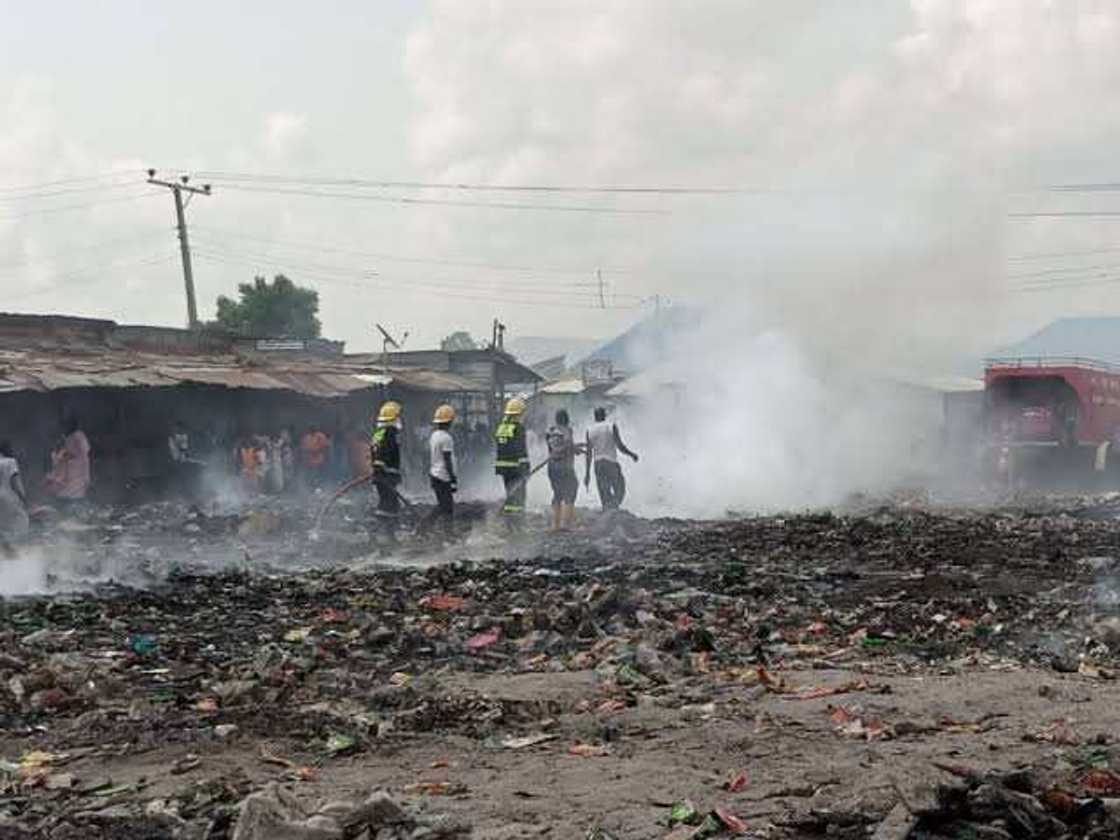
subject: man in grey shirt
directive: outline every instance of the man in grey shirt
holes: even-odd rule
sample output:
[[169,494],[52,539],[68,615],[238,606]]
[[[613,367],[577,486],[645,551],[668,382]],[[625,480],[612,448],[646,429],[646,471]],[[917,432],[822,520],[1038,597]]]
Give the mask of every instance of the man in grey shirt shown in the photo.
[[594,416],[595,422],[588,430],[586,440],[585,469],[585,487],[589,488],[592,467],[593,463],[597,488],[604,511],[619,509],[626,494],[626,483],[617,457],[620,451],[635,462],[639,461],[639,456],[626,447],[621,438],[617,425],[607,421],[607,413],[605,408],[600,407],[595,409]]

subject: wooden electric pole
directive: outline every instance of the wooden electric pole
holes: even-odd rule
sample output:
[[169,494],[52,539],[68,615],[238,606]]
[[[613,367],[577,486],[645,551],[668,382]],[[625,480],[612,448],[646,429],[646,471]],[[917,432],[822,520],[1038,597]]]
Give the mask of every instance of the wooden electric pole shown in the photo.
[[181,252],[187,308],[187,323],[189,329],[196,329],[199,325],[187,228],[185,218],[185,207],[182,192],[188,193],[188,200],[194,194],[211,195],[211,184],[205,184],[201,188],[188,185],[189,176],[181,175],[178,182],[155,179],[156,169],[148,169],[148,183],[170,189],[173,194]]

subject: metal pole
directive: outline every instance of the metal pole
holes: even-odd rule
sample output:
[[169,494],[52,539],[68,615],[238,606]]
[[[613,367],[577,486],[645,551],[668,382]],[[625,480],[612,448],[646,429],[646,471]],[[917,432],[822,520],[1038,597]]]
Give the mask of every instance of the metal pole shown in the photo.
[[182,193],[186,192],[192,194],[211,195],[211,188],[208,183],[200,187],[189,185],[189,176],[181,175],[177,182],[156,179],[156,169],[148,169],[148,183],[170,189],[173,194],[180,244],[187,304],[188,328],[193,330],[199,326],[189,244]]
[[172,188],[176,212],[186,295],[187,308],[188,328],[195,329],[198,325],[197,309],[188,237],[181,191],[180,186],[176,185]]

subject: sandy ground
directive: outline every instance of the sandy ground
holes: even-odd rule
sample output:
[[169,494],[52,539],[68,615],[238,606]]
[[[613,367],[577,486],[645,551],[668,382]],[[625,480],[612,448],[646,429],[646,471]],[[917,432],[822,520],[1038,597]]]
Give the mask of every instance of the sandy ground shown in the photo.
[[[858,702],[907,734],[873,742],[835,734],[828,710],[840,697],[799,700],[735,685],[698,693],[693,704],[662,706],[655,697],[633,709],[606,717],[574,711],[580,702],[597,696],[593,673],[502,675],[449,674],[438,682],[447,691],[467,690],[514,705],[562,710],[543,731],[557,739],[519,750],[504,749],[470,737],[430,733],[394,739],[370,752],[328,761],[296,789],[301,797],[330,799],[383,787],[407,799],[409,786],[421,782],[450,782],[454,794],[433,796],[434,808],[467,816],[479,838],[579,837],[600,826],[621,840],[663,837],[669,804],[688,797],[701,807],[724,802],[759,832],[815,810],[882,815],[898,798],[897,787],[906,791],[922,781],[946,781],[930,762],[1006,767],[1071,764],[1096,746],[1064,746],[1026,741],[1057,719],[1067,719],[1088,743],[1100,735],[1110,744],[1120,729],[1120,686],[1082,677],[1035,670],[1001,671],[973,667],[960,673],[897,678],[842,671],[815,671],[796,674],[821,685],[838,685],[864,675],[875,690],[842,695],[845,703]],[[118,785],[149,781],[146,798],[168,797],[192,780],[240,771],[256,783],[285,778],[283,770],[260,761],[260,741],[252,738],[191,748],[169,745],[117,758],[90,758],[72,762],[67,771],[92,779],[110,779]],[[298,762],[315,760],[298,738],[279,735],[266,741],[272,751]],[[607,729],[609,755],[587,758],[568,754],[571,743],[601,743]],[[167,768],[193,750],[203,759],[197,770],[172,776]],[[35,740],[5,738],[0,744],[3,754],[18,754]],[[729,776],[745,771],[748,784],[735,794],[722,790]],[[946,717],[962,722],[963,732],[938,725]],[[816,831],[792,829],[788,836],[816,836]]]
[[[670,804],[690,799],[702,813],[723,805],[757,837],[868,836],[892,808],[949,777],[936,763],[986,770],[1025,767],[1075,774],[1083,767],[1120,767],[1120,684],[1113,680],[1115,659],[1099,625],[1116,611],[1107,599],[1120,527],[1109,506],[1083,506],[1071,511],[948,513],[883,510],[840,518],[819,515],[716,523],[629,523],[606,533],[510,544],[507,557],[484,566],[424,564],[423,570],[194,576],[144,589],[102,588],[78,597],[45,596],[9,602],[1,668],[7,687],[0,710],[0,755],[7,760],[0,795],[0,837],[227,837],[239,798],[277,780],[306,802],[362,797],[374,789],[470,823],[477,838],[585,838],[598,828],[617,840],[667,837]],[[280,680],[258,667],[241,697],[219,685],[261,654],[285,657]],[[184,820],[173,829],[137,818],[152,801],[179,802]],[[183,806],[206,785],[226,791],[196,813]],[[324,750],[325,735],[357,732],[353,749]],[[158,640],[154,652],[125,651],[141,630]],[[274,554],[289,551],[298,524],[271,538]],[[39,773],[20,768],[37,749],[53,756]],[[203,543],[229,552],[230,534],[215,529]],[[241,534],[240,549],[265,554],[270,543]],[[431,594],[462,599],[451,607],[433,606]],[[499,626],[499,641],[474,641]],[[96,531],[83,551],[106,544]],[[65,699],[43,700],[42,686]]]

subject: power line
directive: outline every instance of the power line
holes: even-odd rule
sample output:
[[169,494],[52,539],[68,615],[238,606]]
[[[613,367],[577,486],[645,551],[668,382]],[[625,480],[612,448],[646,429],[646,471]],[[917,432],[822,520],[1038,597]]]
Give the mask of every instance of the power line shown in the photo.
[[1057,282],[1026,284],[1012,287],[1011,291],[1018,293],[1023,293],[1047,291],[1062,291],[1074,288],[1115,283],[1120,281],[1120,276],[1103,274],[1099,277],[1075,280],[1067,282]]
[[14,195],[0,195],[0,202],[16,202],[37,200],[78,193],[98,192],[110,190],[126,188],[134,184],[127,182],[108,184],[100,184],[77,187],[71,187],[54,190],[40,191]]
[[[593,271],[591,267],[583,268],[541,265],[530,265],[431,257],[402,256],[388,253],[362,250],[348,247],[288,238],[282,239],[249,234],[201,225],[194,225],[194,229],[217,234],[224,237],[233,237],[280,245],[291,248],[362,256],[392,262],[427,264],[501,271],[567,274],[589,276]],[[604,267],[602,271],[609,274],[630,273],[632,269]]]
[[1110,182],[1104,182],[1102,183],[1064,184],[1047,186],[1046,190],[1052,192],[1113,192],[1120,191],[1120,183]]
[[11,260],[0,262],[0,266],[10,266],[29,265],[45,261],[51,261],[74,254],[114,247],[118,245],[152,239],[157,235],[162,235],[165,231],[149,231],[142,234],[91,243],[59,251],[37,254],[18,260]]
[[117,170],[96,175],[80,176],[28,184],[0,187],[0,193],[34,190],[77,183],[82,183],[126,177],[130,178],[134,177],[135,173],[122,170]]
[[6,213],[0,216],[0,221],[30,217],[91,208],[107,204],[136,201],[152,197],[148,192],[134,195],[124,196],[75,204],[58,206],[14,213]]
[[1099,265],[1054,267],[1036,271],[1005,275],[1010,279],[1025,279],[1033,277],[1044,277],[1058,275],[1075,275],[1097,271],[1111,271],[1120,268],[1115,264],[1097,264]]
[[[218,255],[268,264],[281,270],[302,269],[337,272],[348,275],[383,276],[369,267],[346,264],[313,262],[290,257],[253,251],[233,250],[224,244],[202,241],[202,247],[209,250],[217,249]],[[480,287],[491,287],[498,291],[504,289],[537,293],[574,296],[580,294],[574,290],[598,288],[596,283],[573,283],[558,285],[550,282],[543,287],[531,282],[531,277],[524,280],[487,280],[482,282],[457,278],[426,278],[406,280],[411,284],[426,285],[444,288],[462,288],[474,291]],[[637,295],[615,294],[616,297],[640,299]]]
[[1075,251],[1040,253],[1018,255],[1014,255],[1007,257],[1007,261],[1031,261],[1035,260],[1090,256],[1103,254],[1120,252],[1120,248],[1113,247],[1109,248]]
[[[346,279],[363,277],[372,280],[379,287],[398,289],[424,288],[436,294],[451,293],[466,293],[478,295],[488,290],[476,283],[465,283],[443,278],[414,280],[384,278],[367,269],[336,264],[306,263],[274,257],[224,251],[214,252],[205,246],[194,250],[197,254],[241,264],[257,269],[267,266],[269,270],[297,272],[302,276],[332,276]],[[584,302],[590,297],[571,290],[520,284],[490,289],[492,299],[500,299],[511,294],[531,297],[546,301],[554,300]],[[615,298],[640,300],[639,295],[616,295]]]
[[[370,276],[383,274],[370,267],[335,263],[330,264],[310,261],[305,258],[250,249],[248,250],[232,247],[227,242],[211,241],[204,237],[200,240],[196,235],[195,242],[205,247],[218,250],[224,253],[262,261],[286,268],[305,267],[315,270],[336,270],[348,273],[359,273]],[[460,285],[475,289],[481,285],[500,287],[542,290],[541,286],[531,277],[520,279],[507,279],[465,280],[461,278],[438,278],[435,282],[447,286]],[[598,288],[598,282],[571,282],[557,283],[548,279],[543,290],[568,292],[569,290]],[[415,282],[433,282],[429,279]]]
[[153,255],[145,257],[135,258],[123,261],[119,259],[95,266],[83,268],[81,271],[50,275],[45,278],[54,282],[49,286],[21,294],[10,295],[5,293],[5,300],[17,300],[35,296],[56,290],[67,281],[96,274],[100,277],[100,272],[110,269],[119,268],[136,268],[156,265],[169,262],[175,258],[174,254]]
[[1120,211],[1106,210],[1108,211],[1057,211],[1023,212],[1008,213],[1006,217],[1015,219],[1034,218],[1043,218],[1052,217],[1056,218],[1067,217],[1120,217]]
[[430,182],[411,180],[375,180],[352,177],[296,177],[272,174],[213,171],[198,172],[200,177],[208,177],[212,180],[257,183],[290,184],[341,187],[360,187],[380,189],[447,190],[483,192],[512,192],[588,194],[673,195],[721,195],[766,194],[782,192],[774,189],[727,187],[637,186],[547,185],[537,184],[489,184],[462,182]]
[[[456,300],[465,300],[525,306],[555,307],[600,310],[598,305],[566,300],[540,299],[529,299],[504,295],[492,295],[470,294],[457,290],[445,290],[425,284],[388,280],[378,277],[372,283],[303,271],[300,277],[316,282],[348,286],[369,293],[380,293],[387,289],[402,293]],[[196,255],[202,259],[222,263],[244,263],[243,259],[210,253],[199,250]],[[632,309],[638,307],[626,305],[609,305],[607,309]]]
[[397,196],[389,196],[277,187],[258,187],[233,184],[226,184],[224,189],[263,194],[291,195],[368,201],[403,205],[430,205],[481,208],[509,210],[531,210],[612,215],[644,215],[659,216],[670,215],[670,211],[649,209],[623,209],[589,206],[555,205],[508,202],[491,202],[412,198]]

